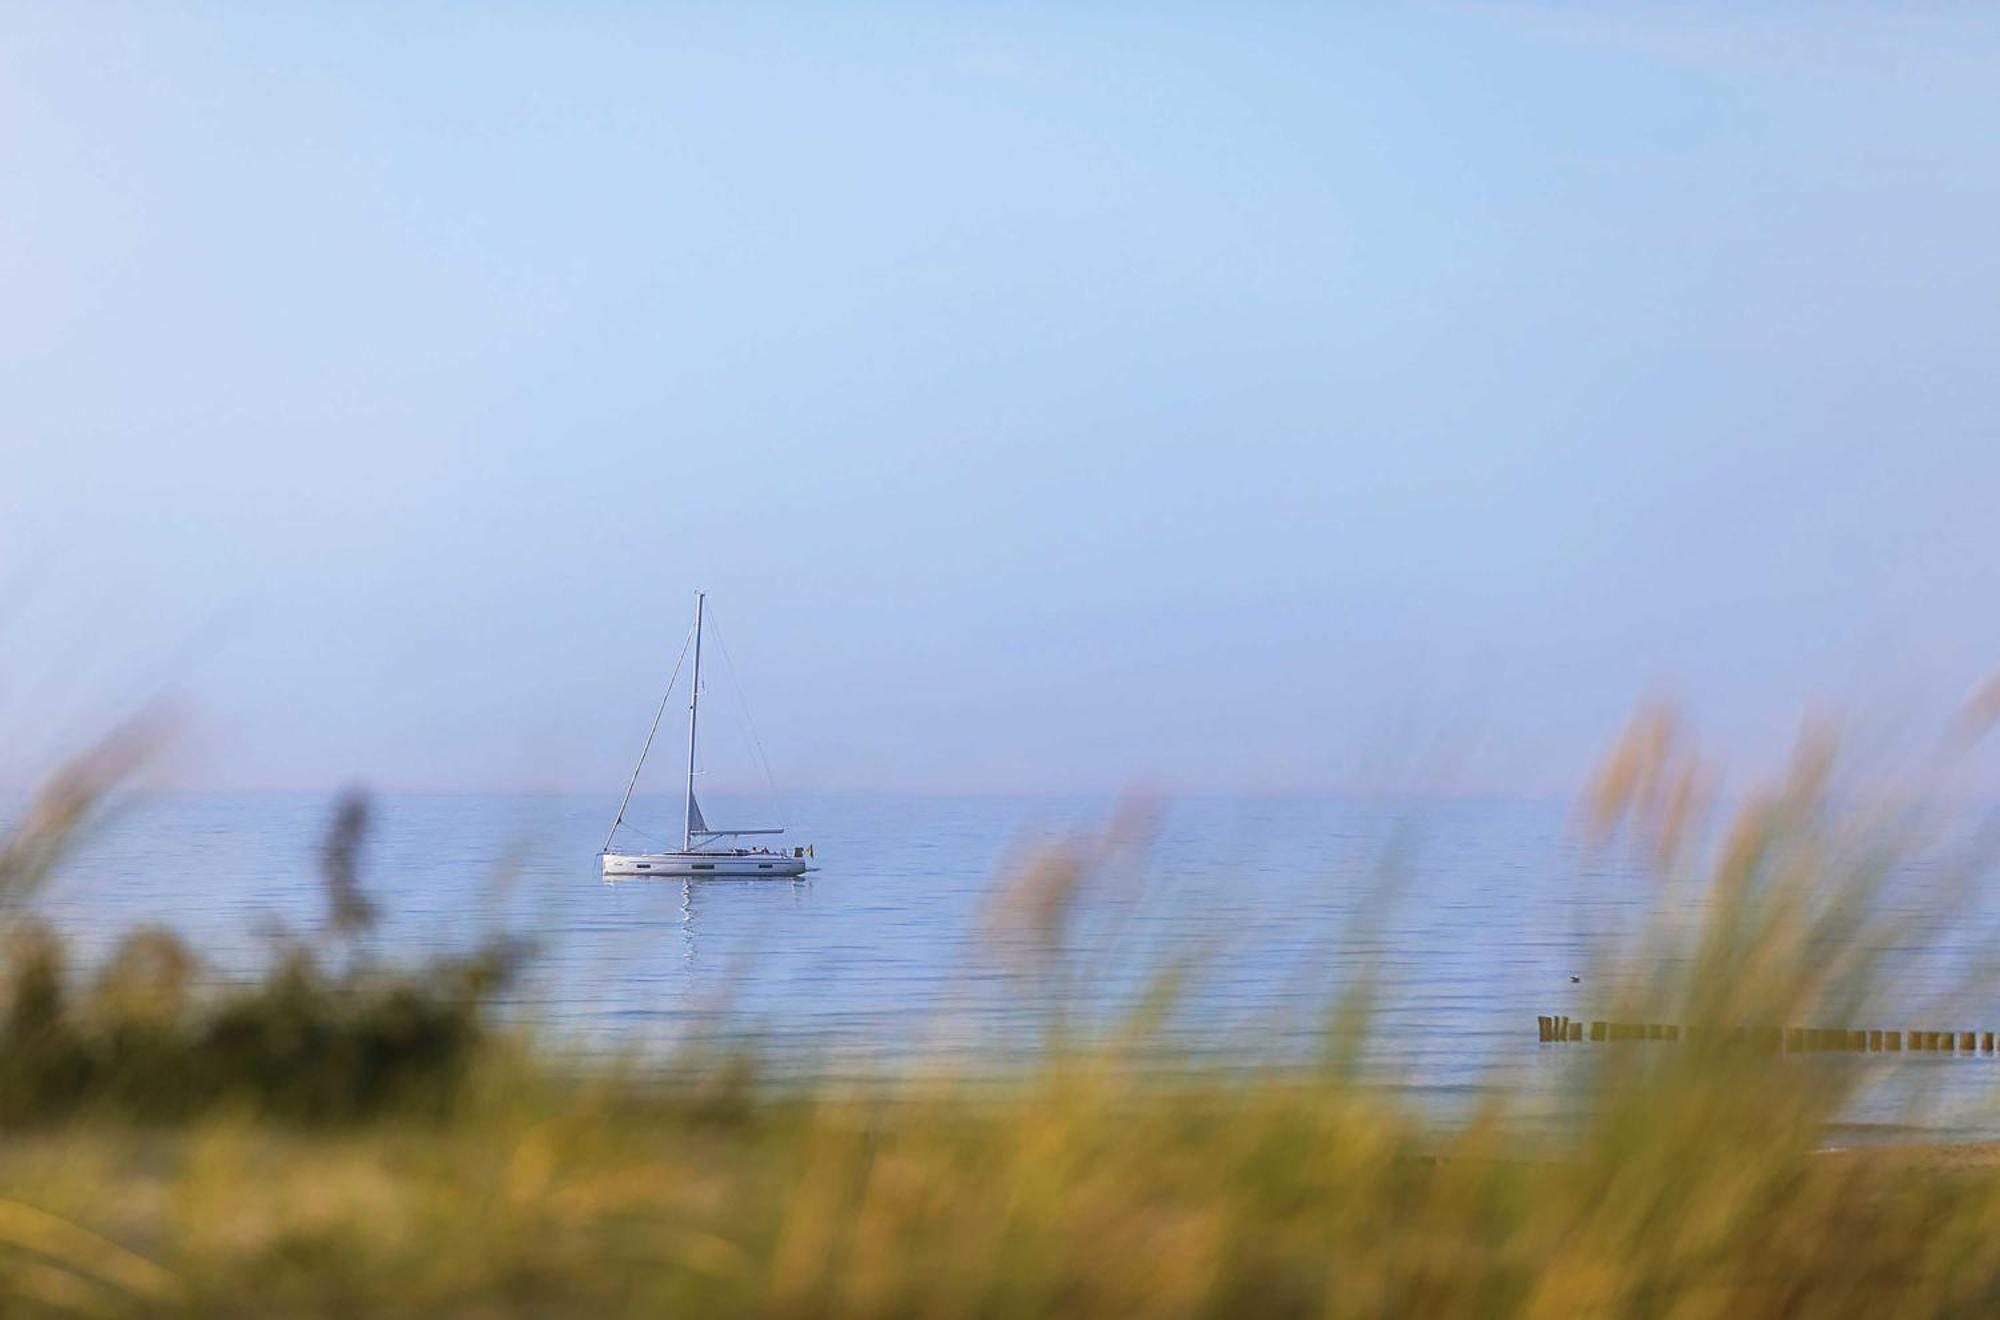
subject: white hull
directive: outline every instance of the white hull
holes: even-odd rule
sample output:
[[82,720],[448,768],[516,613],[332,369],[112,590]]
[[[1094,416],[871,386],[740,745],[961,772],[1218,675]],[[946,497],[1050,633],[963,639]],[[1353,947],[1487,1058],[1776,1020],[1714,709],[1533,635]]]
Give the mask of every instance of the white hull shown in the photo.
[[675,878],[797,878],[811,869],[807,860],[773,853],[737,852],[606,853],[602,854],[602,872],[608,876],[657,876]]

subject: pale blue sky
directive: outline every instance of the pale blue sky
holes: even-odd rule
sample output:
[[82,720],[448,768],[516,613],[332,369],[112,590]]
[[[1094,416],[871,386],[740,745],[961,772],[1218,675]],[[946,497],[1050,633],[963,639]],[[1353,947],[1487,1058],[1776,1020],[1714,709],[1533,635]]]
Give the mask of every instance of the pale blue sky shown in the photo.
[[706,585],[782,778],[796,788],[1366,788],[1434,756],[1460,788],[1560,792],[1643,693],[1677,692],[1729,746],[1768,744],[1807,705],[1955,701],[2000,659],[2000,9],[1981,6],[1186,6],[98,5],[0,5],[0,717],[38,748],[162,683],[196,710],[186,781],[231,786],[616,787],[685,628],[691,590]]

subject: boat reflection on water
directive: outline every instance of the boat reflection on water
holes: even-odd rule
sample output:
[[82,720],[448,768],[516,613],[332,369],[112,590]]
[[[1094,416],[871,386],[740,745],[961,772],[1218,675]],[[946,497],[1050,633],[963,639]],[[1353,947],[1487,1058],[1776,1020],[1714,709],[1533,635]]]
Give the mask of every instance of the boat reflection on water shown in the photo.
[[[744,877],[681,877],[677,924],[680,936],[683,962],[693,965],[696,960],[698,925],[704,895],[712,902],[720,892],[737,894],[754,905],[768,900],[751,896],[777,893],[777,887]],[[786,887],[795,905],[802,902],[811,885],[804,875],[792,877],[792,883]],[[725,922],[725,928],[742,931],[742,912],[731,912]],[[618,889],[621,879],[628,882],[633,878],[606,874],[601,881],[607,889]],[[649,882],[644,889],[657,894],[658,889]],[[748,883],[732,884],[731,880],[742,880]]]

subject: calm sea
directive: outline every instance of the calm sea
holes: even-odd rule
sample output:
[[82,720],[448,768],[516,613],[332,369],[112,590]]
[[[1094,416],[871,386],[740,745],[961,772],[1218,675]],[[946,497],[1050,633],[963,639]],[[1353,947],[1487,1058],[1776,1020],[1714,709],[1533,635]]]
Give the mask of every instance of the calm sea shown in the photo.
[[[864,1068],[930,1051],[1001,1054],[1068,1016],[1126,1014],[1171,972],[1179,988],[1164,1031],[1172,1041],[1246,1063],[1309,1058],[1322,1042],[1331,999],[1362,972],[1375,981],[1375,1054],[1386,1075],[1442,1101],[1477,1095],[1504,1066],[1557,1113],[1589,1047],[1537,1047],[1535,1016],[1560,1012],[1585,1020],[1616,988],[1599,983],[1599,956],[1636,931],[1660,898],[1650,877],[1579,849],[1562,802],[1173,799],[1134,813],[1107,799],[843,796],[796,799],[786,805],[787,841],[813,842],[820,871],[801,881],[604,880],[596,861],[616,800],[598,796],[388,795],[375,798],[362,882],[383,913],[370,951],[386,959],[469,945],[500,929],[532,939],[536,954],[507,1011],[585,1047],[650,1048],[702,1033],[754,1034],[771,1050]],[[65,864],[40,906],[91,957],[138,923],[162,923],[190,937],[220,976],[254,970],[279,932],[314,933],[323,919],[316,857],[332,801],[312,795],[166,795],[118,819]],[[994,933],[1020,927],[996,907],[996,887],[1042,844],[1101,836],[1120,819],[1119,842],[1081,888],[1051,953]],[[1986,900],[1917,926],[1896,986],[1914,1011],[1935,1005],[1992,946],[2000,916]],[[1901,1062],[1902,1074],[1944,1082],[1927,1124],[1955,1135],[2000,1135],[1988,1095],[2000,1065],[1929,1058]],[[677,835],[678,801],[640,799],[627,815],[659,838]],[[770,809],[716,798],[703,806],[715,823],[763,823]],[[1934,1025],[2000,1026],[2000,1015],[1960,1001]],[[1907,1115],[1873,1103],[1857,1121]]]

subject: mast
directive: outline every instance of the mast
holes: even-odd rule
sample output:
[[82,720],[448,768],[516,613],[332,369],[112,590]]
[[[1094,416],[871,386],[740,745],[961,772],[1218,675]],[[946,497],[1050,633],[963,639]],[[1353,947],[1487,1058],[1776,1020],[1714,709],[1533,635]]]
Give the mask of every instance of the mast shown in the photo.
[[688,730],[688,771],[684,819],[683,852],[692,851],[693,824],[696,810],[694,789],[696,766],[696,731],[698,708],[701,648],[701,628],[704,593],[698,591],[696,597],[694,627],[694,650]]

